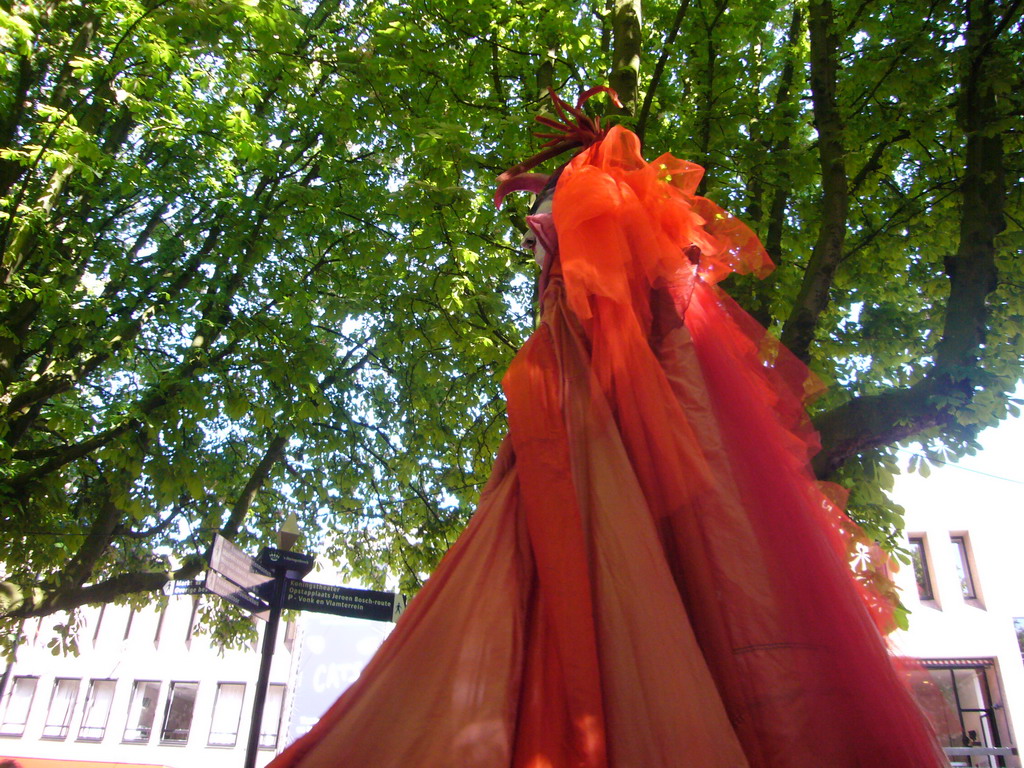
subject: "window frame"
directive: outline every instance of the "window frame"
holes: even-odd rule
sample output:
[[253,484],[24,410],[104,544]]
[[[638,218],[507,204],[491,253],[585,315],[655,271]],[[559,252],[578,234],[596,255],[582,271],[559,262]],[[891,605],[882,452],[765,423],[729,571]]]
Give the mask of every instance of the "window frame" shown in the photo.
[[[0,737],[13,738],[20,738],[24,735],[31,713],[38,687],[39,675],[19,675],[11,678],[11,686],[4,696],[3,707],[3,714],[0,718]],[[19,722],[8,721],[12,702],[20,682],[32,680],[32,689],[25,707],[24,721]],[[16,732],[6,730],[8,725],[20,726],[20,730]]]
[[950,533],[950,541],[953,546],[955,555],[954,563],[957,568],[962,598],[967,601],[976,601],[980,599],[977,581],[972,564],[972,553],[967,533]]
[[[158,680],[147,679],[145,680],[134,680],[122,739],[122,743],[137,744],[148,744],[151,739],[156,719],[157,706],[162,688],[162,682]],[[147,726],[132,725],[130,718],[136,701],[143,687],[152,685],[156,686],[156,691],[153,697],[154,702],[152,711],[153,715],[152,722]],[[130,738],[129,732],[140,732],[147,730],[144,737]]]
[[[82,719],[79,725],[76,741],[90,743],[97,743],[102,742],[106,735],[117,687],[117,680],[109,678],[92,678],[87,690]],[[102,722],[102,726],[92,725],[87,725],[95,700],[97,684],[110,683],[110,696]],[[87,730],[99,730],[99,736],[88,736],[83,733]]]
[[[56,677],[53,682],[50,699],[40,738],[45,740],[62,741],[67,739],[81,689],[81,678],[61,677]],[[54,706],[62,683],[74,683],[73,694],[70,698],[70,703],[64,715],[62,723],[56,723],[52,721],[54,713]],[[57,734],[47,732],[50,728],[57,728]]]
[[[199,681],[170,681],[164,701],[164,710],[160,728],[160,745],[183,746],[187,745],[191,734],[195,712],[195,706],[198,695]],[[192,692],[191,703],[188,718],[188,726],[184,731],[184,738],[172,738],[168,736],[168,724],[172,715],[172,709],[176,700],[175,692],[189,688]],[[174,729],[174,732],[179,732],[183,729]]]
[[[912,563],[912,570],[914,574],[918,597],[921,602],[933,602],[937,599],[930,564],[930,560],[927,542],[927,536],[923,534],[914,534],[907,537]],[[919,567],[921,572],[917,572]]]
[[[215,748],[232,748],[237,746],[241,728],[242,715],[244,708],[246,689],[246,682],[218,682],[211,719],[211,724],[207,740],[207,746]],[[213,731],[218,722],[218,713],[223,705],[222,693],[228,686],[241,688],[236,719],[233,732],[225,731]],[[231,735],[230,744],[226,739],[222,741],[214,741],[214,733],[218,734]]]
[[[280,734],[287,692],[287,686],[283,683],[272,683],[268,686],[258,740],[258,750],[275,750],[280,740]],[[276,719],[268,722],[269,711],[265,704],[269,703],[271,690],[280,690],[280,702],[277,708]],[[274,726],[274,732],[266,730],[269,724]]]

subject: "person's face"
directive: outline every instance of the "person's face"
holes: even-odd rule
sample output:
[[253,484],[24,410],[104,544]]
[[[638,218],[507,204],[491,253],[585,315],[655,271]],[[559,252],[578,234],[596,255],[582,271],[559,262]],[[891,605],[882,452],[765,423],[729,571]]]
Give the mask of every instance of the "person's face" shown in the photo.
[[[521,246],[532,253],[538,264],[543,268],[545,263],[546,253],[543,245],[539,240],[531,228],[523,238],[521,242]],[[531,211],[531,215],[552,213],[552,196],[548,195],[540,200]]]

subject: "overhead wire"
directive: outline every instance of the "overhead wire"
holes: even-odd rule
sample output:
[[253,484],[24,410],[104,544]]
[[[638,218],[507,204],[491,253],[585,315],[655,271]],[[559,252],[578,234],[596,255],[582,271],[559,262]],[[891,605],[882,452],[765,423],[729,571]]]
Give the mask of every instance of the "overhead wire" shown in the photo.
[[938,464],[954,468],[963,471],[994,479],[1000,480],[1020,485],[1024,485],[1024,480],[1007,477],[986,472],[968,467],[955,462],[951,462],[935,457],[926,455],[910,449],[900,448],[896,448],[896,452],[917,457],[931,464]]

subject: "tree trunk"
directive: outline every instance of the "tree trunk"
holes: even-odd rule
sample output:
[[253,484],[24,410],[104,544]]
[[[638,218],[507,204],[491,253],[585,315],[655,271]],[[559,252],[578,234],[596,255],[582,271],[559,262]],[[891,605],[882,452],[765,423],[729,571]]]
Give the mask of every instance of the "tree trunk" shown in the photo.
[[616,91],[623,106],[622,114],[635,115],[638,93],[638,83],[641,59],[642,36],[641,5],[640,0],[615,0],[612,20],[613,48],[612,68],[609,80],[611,87]]
[[819,317],[828,306],[833,278],[843,255],[848,213],[848,188],[845,158],[843,122],[837,105],[837,58],[839,46],[835,33],[831,2],[827,0],[813,0],[809,3],[810,63],[810,80],[815,128],[818,134],[818,151],[822,180],[821,225],[794,307],[783,329],[781,340],[797,357],[806,362],[810,360],[810,349]]
[[815,466],[819,475],[829,475],[853,454],[917,434],[931,427],[946,425],[955,421],[957,410],[969,404],[978,386],[981,371],[978,362],[988,318],[987,296],[998,286],[995,238],[1003,229],[1006,194],[1002,130],[994,86],[995,55],[992,44],[998,31],[989,1],[969,4],[967,42],[961,76],[959,122],[966,138],[964,171],[961,186],[960,238],[957,250],[945,263],[951,286],[942,337],[936,345],[935,364],[925,378],[910,388],[854,399],[815,420],[824,444]]

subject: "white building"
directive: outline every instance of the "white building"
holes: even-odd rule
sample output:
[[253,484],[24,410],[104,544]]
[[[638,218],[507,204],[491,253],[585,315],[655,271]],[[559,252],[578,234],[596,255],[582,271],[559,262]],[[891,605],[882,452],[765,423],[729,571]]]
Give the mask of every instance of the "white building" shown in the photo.
[[915,559],[914,567],[904,567],[894,578],[910,611],[910,631],[895,633],[894,642],[901,655],[920,660],[931,679],[925,689],[926,701],[955,765],[1020,767],[1019,756],[974,755],[954,754],[968,745],[978,748],[1015,748],[1024,732],[1024,579],[1024,474],[1018,461],[1024,436],[1024,423],[1011,423],[987,434],[985,455],[934,471],[931,477],[907,476],[899,479],[894,496],[906,509],[906,542]]
[[[25,626],[26,642],[19,647],[0,708],[0,758],[41,758],[169,766],[173,768],[242,768],[249,731],[249,720],[260,660],[259,643],[246,650],[221,653],[210,645],[209,638],[194,631],[199,599],[191,597],[170,597],[166,608],[135,611],[119,605],[85,609],[78,642],[80,655],[55,656],[47,646],[54,635],[55,618],[30,620]],[[290,624],[280,626],[259,740],[258,767],[266,764],[283,745],[282,726],[294,665],[294,633]],[[260,621],[258,627],[261,639],[265,624]]]

